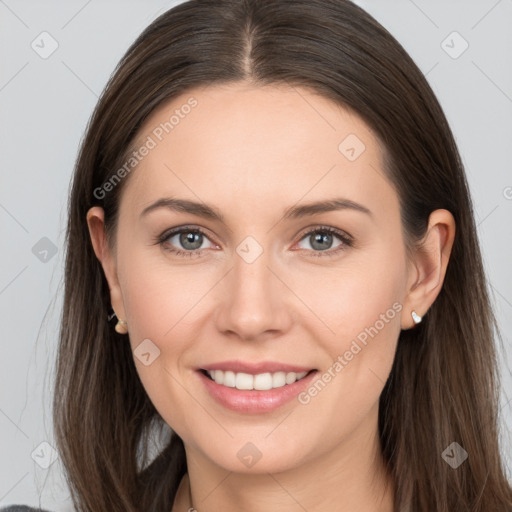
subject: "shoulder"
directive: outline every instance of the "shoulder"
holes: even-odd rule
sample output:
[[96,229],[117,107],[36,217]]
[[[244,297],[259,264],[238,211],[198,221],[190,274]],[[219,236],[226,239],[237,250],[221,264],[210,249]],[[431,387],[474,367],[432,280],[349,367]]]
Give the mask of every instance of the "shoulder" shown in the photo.
[[13,505],[9,506],[0,508],[0,512],[49,512],[45,510],[24,505]]

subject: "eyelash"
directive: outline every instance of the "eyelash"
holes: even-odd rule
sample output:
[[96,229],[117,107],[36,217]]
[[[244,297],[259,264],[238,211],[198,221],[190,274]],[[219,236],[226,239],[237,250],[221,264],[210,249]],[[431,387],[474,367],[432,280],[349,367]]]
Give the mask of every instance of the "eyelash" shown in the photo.
[[[209,238],[204,231],[195,227],[184,226],[163,232],[155,241],[155,244],[160,244],[163,249],[178,257],[200,257],[205,249],[198,249],[190,251],[186,251],[178,249],[170,248],[166,244],[167,240],[177,234],[188,233],[200,234],[207,238]],[[302,234],[300,241],[314,233],[327,233],[335,235],[341,240],[342,244],[336,248],[323,251],[306,250],[312,253],[313,257],[334,257],[340,252],[345,250],[349,247],[353,247],[353,238],[337,229],[327,226],[318,226]]]

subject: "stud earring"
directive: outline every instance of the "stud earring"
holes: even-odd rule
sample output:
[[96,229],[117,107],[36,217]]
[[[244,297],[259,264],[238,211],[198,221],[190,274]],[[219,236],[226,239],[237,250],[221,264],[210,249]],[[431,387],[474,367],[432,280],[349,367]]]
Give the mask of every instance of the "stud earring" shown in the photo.
[[120,334],[127,334],[128,331],[127,326],[127,322],[124,321],[120,319],[118,319],[118,321],[115,327],[116,332],[117,332]]
[[419,324],[422,320],[422,317],[418,315],[415,311],[412,311],[411,315],[412,315],[413,320],[415,324]]
[[[127,322],[123,320],[119,319],[115,327],[116,332],[120,334],[127,334],[128,331],[127,326]],[[115,310],[111,309],[106,319],[110,322],[113,318],[117,318],[117,316],[114,311]]]

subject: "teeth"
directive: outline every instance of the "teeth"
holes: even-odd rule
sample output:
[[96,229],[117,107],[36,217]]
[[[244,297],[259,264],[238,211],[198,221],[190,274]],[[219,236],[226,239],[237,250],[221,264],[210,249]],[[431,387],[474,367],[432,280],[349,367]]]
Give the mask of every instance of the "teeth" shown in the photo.
[[309,372],[305,371],[300,373],[290,372],[285,372],[265,373],[254,375],[240,372],[236,373],[232,371],[212,370],[206,371],[214,381],[218,384],[230,387],[235,387],[240,390],[266,390],[283,387],[303,378]]

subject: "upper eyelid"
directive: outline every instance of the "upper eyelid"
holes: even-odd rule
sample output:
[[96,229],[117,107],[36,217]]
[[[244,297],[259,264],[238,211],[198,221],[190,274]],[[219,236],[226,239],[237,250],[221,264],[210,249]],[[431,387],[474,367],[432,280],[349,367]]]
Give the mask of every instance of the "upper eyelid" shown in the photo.
[[297,236],[301,235],[301,239],[312,232],[317,232],[326,231],[340,237],[344,237],[351,240],[354,238],[350,234],[345,231],[341,229],[330,226],[324,225],[315,225],[301,230]]
[[[203,228],[185,225],[187,226],[183,226],[169,229],[170,230],[165,230],[159,238],[161,241],[165,241],[172,237],[185,232],[194,232],[199,233],[209,239],[212,243],[217,244],[211,238],[209,234]],[[198,249],[197,251],[202,250]]]

